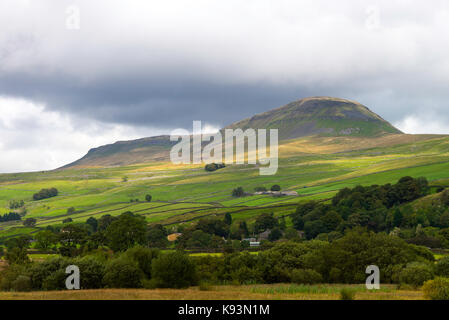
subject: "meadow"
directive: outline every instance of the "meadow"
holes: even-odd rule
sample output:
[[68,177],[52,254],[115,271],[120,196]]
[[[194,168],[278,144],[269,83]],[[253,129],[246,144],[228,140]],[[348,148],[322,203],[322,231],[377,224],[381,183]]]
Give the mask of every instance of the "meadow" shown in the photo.
[[[98,218],[106,214],[116,216],[128,211],[144,215],[148,223],[159,223],[169,228],[207,216],[231,213],[233,220],[245,220],[250,223],[262,212],[272,212],[277,216],[288,217],[295,209],[298,202],[312,199],[325,201],[330,198],[341,188],[362,185],[393,183],[403,176],[426,177],[432,185],[446,185],[449,181],[449,137],[430,135],[394,135],[380,138],[336,138],[310,137],[284,142],[280,147],[279,171],[274,176],[260,176],[258,167],[254,165],[231,165],[214,172],[206,172],[201,165],[176,165],[166,162],[147,163],[120,167],[96,168],[77,168],[40,172],[0,175],[0,214],[11,211],[8,206],[11,200],[25,200],[26,218],[35,218],[37,222],[34,227],[24,227],[21,221],[0,223],[0,237],[7,238],[22,234],[34,233],[49,225],[60,224],[69,217],[76,222],[84,222],[90,217]],[[262,186],[269,188],[275,184],[281,185],[282,190],[296,191],[298,196],[275,197],[268,195],[249,196],[238,198],[231,197],[232,189],[241,186],[248,192],[254,192],[254,188]],[[42,188],[54,188],[59,189],[59,195],[53,198],[37,201],[32,200],[32,196]],[[147,194],[152,196],[152,202],[144,201]],[[73,212],[68,212],[68,208],[75,208]]]
[[394,285],[382,286],[380,290],[368,290],[362,285],[304,285],[276,284],[274,285],[240,285],[238,286],[230,285],[203,287],[192,287],[188,289],[156,289],[152,290],[138,289],[104,289],[100,290],[58,291],[23,292],[0,292],[0,300],[122,300],[237,300],[340,300],[340,291],[344,288],[348,288],[353,291],[355,300],[421,300],[426,299],[420,290],[399,290]]

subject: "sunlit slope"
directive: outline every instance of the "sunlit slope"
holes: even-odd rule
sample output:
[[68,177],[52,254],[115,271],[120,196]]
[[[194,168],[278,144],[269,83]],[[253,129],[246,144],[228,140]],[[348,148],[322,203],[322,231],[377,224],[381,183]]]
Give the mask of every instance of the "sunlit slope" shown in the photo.
[[[348,186],[378,184],[394,182],[404,175],[425,176],[432,181],[449,182],[449,136],[425,136],[393,135],[389,137],[370,138],[360,137],[326,137],[304,138],[286,141],[281,147],[279,170],[275,176],[259,176],[259,167],[250,165],[232,166],[213,172],[206,172],[202,166],[179,166],[164,162],[158,162],[111,168],[70,169],[47,172],[0,175],[0,206],[2,214],[9,211],[8,204],[10,200],[25,200],[27,213],[25,217],[37,218],[37,225],[33,228],[24,228],[20,222],[0,223],[0,237],[33,232],[52,224],[59,224],[68,217],[81,222],[92,216],[98,218],[105,214],[117,215],[129,210],[146,216],[148,223],[161,223],[169,227],[181,223],[188,223],[205,216],[220,215],[230,212],[235,220],[245,219],[250,223],[262,212],[273,212],[278,216],[287,216],[293,212],[298,201],[310,199],[328,199],[340,188]],[[268,187],[277,183],[285,190],[296,190],[300,197],[249,196],[242,198],[231,198],[232,189],[241,186],[250,193],[258,186]],[[61,194],[54,198],[32,202],[32,195],[41,189],[57,187]],[[145,194],[152,194],[154,202],[144,202]],[[75,207],[75,213],[67,214],[67,208]],[[129,202],[138,198],[140,202]]]

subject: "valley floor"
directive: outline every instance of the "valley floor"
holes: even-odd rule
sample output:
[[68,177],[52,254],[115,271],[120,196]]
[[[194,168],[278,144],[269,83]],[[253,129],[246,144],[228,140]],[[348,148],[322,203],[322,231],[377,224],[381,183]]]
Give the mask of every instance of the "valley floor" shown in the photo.
[[350,287],[356,291],[355,300],[423,300],[424,296],[422,292],[418,290],[399,290],[394,286],[382,286],[380,290],[374,291],[369,291],[365,289],[360,285],[324,285],[306,286],[277,284],[275,285],[220,286],[207,288],[207,290],[201,290],[197,287],[186,289],[157,289],[153,290],[137,289],[112,289],[68,291],[34,292],[21,293],[19,292],[0,292],[0,300],[339,300],[341,287]]

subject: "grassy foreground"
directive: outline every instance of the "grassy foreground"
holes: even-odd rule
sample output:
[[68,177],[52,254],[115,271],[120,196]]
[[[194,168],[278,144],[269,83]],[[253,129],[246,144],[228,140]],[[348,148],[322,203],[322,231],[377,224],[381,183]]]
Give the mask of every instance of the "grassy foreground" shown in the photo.
[[349,287],[355,291],[355,300],[423,300],[424,296],[422,292],[418,290],[399,290],[394,286],[383,286],[380,290],[374,291],[369,291],[360,285],[318,285],[310,286],[277,284],[271,285],[221,286],[211,287],[201,290],[197,287],[186,289],[156,289],[152,290],[140,289],[114,289],[67,291],[31,292],[24,293],[20,292],[0,292],[0,300],[340,300],[340,290],[344,287]]

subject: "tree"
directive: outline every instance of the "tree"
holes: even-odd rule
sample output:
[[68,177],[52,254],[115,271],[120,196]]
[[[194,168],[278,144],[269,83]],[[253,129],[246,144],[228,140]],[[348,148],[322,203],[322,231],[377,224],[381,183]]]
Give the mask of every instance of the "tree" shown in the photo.
[[152,198],[153,197],[149,194],[148,193],[145,197],[145,199],[147,202],[151,202]]
[[152,268],[152,276],[157,286],[164,288],[186,288],[194,284],[196,279],[196,273],[195,266],[187,255],[180,252],[161,254],[157,259],[154,260]]
[[235,189],[232,192],[232,196],[235,197],[243,197],[245,194],[244,189],[241,187],[239,187]]
[[36,245],[38,249],[46,250],[57,244],[58,240],[58,236],[56,234],[49,230],[45,230],[38,232],[35,236],[36,241],[37,241]]
[[271,188],[271,191],[276,192],[281,191],[281,187],[280,186],[275,184],[275,186],[274,184]]
[[224,222],[228,225],[230,226],[232,223],[232,215],[230,213],[226,213],[224,218]]
[[327,232],[334,231],[340,224],[343,220],[342,218],[336,211],[332,210],[330,211],[328,211],[324,217],[323,216],[322,220],[327,229]]
[[110,224],[118,218],[116,217],[114,217],[108,214],[109,215],[103,215],[98,221],[98,230],[101,231],[105,231]]
[[147,226],[144,217],[127,212],[120,215],[118,219],[114,221],[107,227],[106,232],[106,238],[110,247],[113,251],[124,251],[129,248],[133,247],[135,244],[139,244],[143,245],[146,241],[146,232]]
[[140,246],[136,246],[127,250],[124,255],[131,260],[137,263],[139,268],[146,276],[149,280],[151,278],[152,264],[153,260],[160,256],[160,252],[156,249],[152,249]]
[[73,222],[73,219],[69,217],[69,218],[64,219],[62,222],[63,224],[67,224]]
[[400,209],[398,208],[397,207],[394,213],[393,220],[393,226],[396,227],[400,227],[402,223],[403,217],[403,215]]
[[159,224],[160,225],[154,225],[149,228],[147,233],[148,245],[151,247],[159,248],[163,248],[167,246],[168,244],[167,233],[163,226]]
[[58,190],[55,188],[52,188],[48,189],[43,189],[41,190],[37,193],[33,195],[33,200],[38,201],[36,200],[48,199],[46,198],[56,197],[58,194]]
[[62,245],[66,247],[70,247],[74,248],[80,245],[84,244],[87,239],[88,233],[87,226],[84,224],[68,224],[61,229],[60,237],[60,241]]
[[266,229],[271,229],[278,225],[278,222],[276,218],[275,219],[273,213],[269,214],[267,213],[263,213],[257,217],[254,225],[254,229],[256,233],[259,233],[268,230]]
[[28,219],[24,220],[23,225],[26,227],[34,227],[36,224],[37,220],[34,218],[26,218]]
[[432,268],[429,264],[417,262],[409,263],[406,268],[401,271],[400,276],[400,282],[411,285],[415,287],[422,286],[425,281],[433,279],[434,275]]
[[11,265],[14,264],[25,264],[30,262],[30,260],[28,256],[27,250],[28,249],[15,247],[16,248],[8,249],[8,250],[5,256],[6,261]]
[[87,223],[92,229],[92,230],[94,233],[97,232],[98,228],[98,221],[97,219],[93,217],[89,217],[86,221],[86,225]]
[[109,288],[139,288],[143,287],[142,280],[144,276],[143,272],[139,268],[137,262],[134,261],[125,256],[114,259],[108,263],[105,270],[105,274],[103,279],[103,283]]
[[282,230],[281,232],[280,228],[276,227],[277,228],[272,229],[268,237],[268,240],[272,241],[276,241],[280,239],[282,236]]
[[21,235],[21,236],[13,238],[6,240],[5,245],[8,250],[15,248],[25,249],[30,247],[30,242],[32,239],[30,235]]

